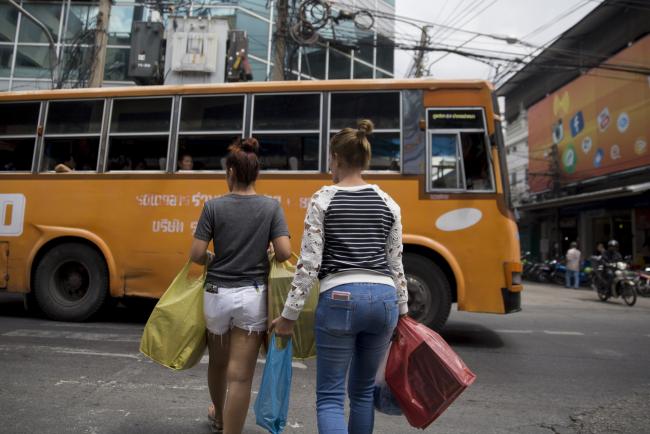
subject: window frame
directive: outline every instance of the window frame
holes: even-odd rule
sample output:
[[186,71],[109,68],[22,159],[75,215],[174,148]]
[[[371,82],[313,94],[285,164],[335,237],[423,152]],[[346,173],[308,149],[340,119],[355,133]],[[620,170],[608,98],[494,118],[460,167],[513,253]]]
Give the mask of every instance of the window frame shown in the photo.
[[[464,194],[496,194],[496,180],[494,174],[494,163],[491,152],[491,146],[488,133],[487,121],[484,107],[476,106],[447,106],[443,107],[427,107],[425,120],[428,120],[430,112],[434,111],[451,110],[481,110],[484,128],[465,128],[443,129],[432,129],[426,128],[425,173],[426,180],[425,187],[426,193],[443,194],[463,193]],[[433,188],[431,184],[431,138],[433,134],[457,134],[457,151],[460,156],[460,165],[462,172],[462,182],[465,187],[460,189]],[[471,190],[467,189],[467,182],[464,164],[464,158],[462,158],[462,144],[461,133],[483,133],[485,150],[488,161],[489,173],[492,189]]]
[[[43,119],[43,123],[42,144],[38,160],[38,166],[34,169],[39,173],[57,173],[53,170],[44,170],[42,167],[45,155],[45,141],[49,138],[69,138],[94,137],[99,138],[97,154],[97,161],[95,166],[95,170],[75,171],[81,173],[100,173],[100,163],[102,159],[102,151],[103,130],[106,120],[106,108],[109,98],[76,98],[74,99],[56,99],[43,101],[45,108]],[[49,113],[50,103],[55,102],[74,102],[77,101],[103,101],[101,122],[99,128],[99,133],[73,134],[47,134],[47,126]]]
[[[180,96],[178,104],[178,116],[176,124],[176,133],[174,139],[172,160],[173,168],[173,173],[187,174],[194,173],[216,173],[222,174],[226,171],[222,169],[214,170],[181,170],[177,168],[176,162],[178,158],[179,149],[179,140],[181,136],[212,136],[235,135],[239,134],[240,138],[244,138],[246,127],[246,119],[248,100],[246,93],[236,93],[200,94],[198,95],[188,94]],[[208,98],[231,97],[234,96],[241,96],[243,99],[242,124],[241,130],[220,130],[198,131],[189,131],[185,132],[181,131],[181,125],[183,101],[184,98]]]
[[0,104],[38,104],[39,106],[36,122],[33,134],[0,134],[0,139],[4,138],[9,139],[28,139],[33,138],[34,142],[34,146],[32,154],[32,159],[30,169],[26,170],[6,171],[0,171],[0,175],[16,174],[17,175],[32,174],[37,172],[39,162],[39,139],[40,141],[39,129],[44,113],[45,100],[24,100],[22,101],[2,101]]
[[[110,106],[106,125],[105,146],[103,152],[105,156],[101,170],[102,173],[137,173],[141,174],[154,173],[167,173],[167,168],[169,164],[170,153],[172,152],[172,144],[174,125],[174,120],[175,106],[178,100],[173,94],[164,95],[128,97],[118,97],[110,98]],[[151,170],[116,170],[112,171],[108,170],[111,142],[111,137],[158,137],[166,135],[168,136],[167,152],[166,159],[166,165],[165,169]],[[111,132],[113,109],[115,100],[129,100],[162,99],[168,97],[171,101],[169,124],[169,128],[167,133],[161,132],[143,132],[115,133]]]
[[359,94],[378,93],[398,93],[399,105],[398,111],[399,121],[399,128],[383,129],[374,129],[372,134],[379,133],[399,133],[399,156],[400,168],[398,171],[392,170],[378,170],[368,169],[364,171],[365,174],[390,175],[401,175],[403,172],[403,106],[402,89],[391,90],[378,90],[362,91],[358,90],[332,91],[328,93],[327,133],[327,158],[325,169],[328,173],[330,165],[330,154],[329,150],[331,137],[336,131],[332,130],[332,120],[331,116],[332,108],[332,102],[331,100],[332,94],[344,94],[355,93]]
[[[255,137],[256,134],[318,134],[317,169],[309,170],[279,170],[275,169],[269,170],[261,169],[260,172],[271,174],[314,174],[321,173],[322,138],[323,122],[323,113],[324,91],[309,91],[305,92],[259,92],[251,93],[251,105],[250,116],[247,127],[250,132],[250,136]],[[313,130],[257,130],[253,129],[255,98],[258,95],[270,96],[277,95],[319,95],[319,113],[318,120],[319,124],[317,129]]]

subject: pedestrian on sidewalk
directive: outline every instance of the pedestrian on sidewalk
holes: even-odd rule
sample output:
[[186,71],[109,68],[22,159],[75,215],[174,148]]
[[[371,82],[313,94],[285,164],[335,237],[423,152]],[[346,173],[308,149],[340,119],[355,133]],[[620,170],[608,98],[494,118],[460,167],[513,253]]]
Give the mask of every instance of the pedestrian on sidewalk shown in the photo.
[[[193,261],[208,266],[204,298],[204,313],[206,321],[209,357],[208,384],[212,403],[209,407],[208,415],[213,433],[238,434],[242,432],[248,410],[253,376],[259,351],[267,326],[267,302],[266,283],[269,267],[267,249],[272,242],[276,258],[280,261],[287,260],[291,254],[288,229],[281,206],[276,200],[258,195],[255,190],[255,182],[259,174],[260,164],[258,156],[259,144],[255,138],[243,140],[238,139],[230,146],[226,162],[226,180],[230,194],[210,200],[205,204],[196,229],[190,255]],[[213,241],[214,253],[208,250],[209,241]]]
[[580,285],[580,278],[579,274],[580,272],[581,252],[577,249],[577,244],[575,241],[570,243],[570,247],[566,254],[566,274],[565,272],[566,287],[569,288],[571,287],[571,279],[573,279],[573,288],[578,289]]
[[[300,257],[290,293],[287,298],[282,315],[273,321],[272,326],[278,335],[290,335],[315,280],[320,278],[320,292],[315,321],[317,356],[317,415],[318,429],[320,434],[341,433],[369,434],[373,431],[374,421],[373,395],[375,375],[388,347],[399,315],[406,315],[408,294],[402,261],[402,231],[400,209],[393,199],[376,185],[366,183],[361,174],[370,165],[371,149],[367,136],[372,132],[372,121],[363,120],[358,123],[358,129],[346,128],[335,134],[330,143],[330,167],[334,185],[324,186],[312,196],[306,216]],[[346,425],[344,413],[346,375],[348,379],[348,395],[350,399],[350,417]]]

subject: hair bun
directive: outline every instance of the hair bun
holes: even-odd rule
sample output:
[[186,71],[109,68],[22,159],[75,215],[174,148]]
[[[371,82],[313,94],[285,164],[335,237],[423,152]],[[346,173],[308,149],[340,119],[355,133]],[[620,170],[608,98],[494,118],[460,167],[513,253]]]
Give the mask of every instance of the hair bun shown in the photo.
[[374,126],[373,122],[371,120],[367,119],[363,119],[358,121],[358,130],[357,134],[359,138],[372,134]]
[[253,153],[257,154],[259,150],[259,144],[256,138],[251,137],[242,141],[240,146],[241,150],[247,153]]

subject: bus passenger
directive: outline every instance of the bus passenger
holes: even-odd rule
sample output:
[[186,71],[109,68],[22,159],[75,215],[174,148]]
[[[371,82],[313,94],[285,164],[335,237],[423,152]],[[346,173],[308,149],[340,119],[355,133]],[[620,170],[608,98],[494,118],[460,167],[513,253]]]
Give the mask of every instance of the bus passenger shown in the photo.
[[188,153],[183,153],[179,155],[178,164],[178,169],[180,170],[184,170],[188,171],[193,170],[194,165],[192,156]]
[[[226,180],[230,194],[210,200],[205,204],[195,232],[190,254],[192,261],[208,266],[204,298],[204,313],[206,321],[209,356],[208,383],[212,403],[209,407],[208,414],[213,432],[242,433],[249,405],[252,381],[258,354],[267,325],[267,297],[265,284],[269,270],[267,247],[272,243],[278,261],[289,259],[291,252],[288,229],[282,208],[276,200],[255,194],[255,182],[259,174],[258,141],[252,137],[243,141],[239,137],[229,148],[226,160]],[[214,253],[208,250],[209,241],[213,241]]]
[[[372,433],[374,423],[373,391],[376,372],[388,348],[399,315],[406,315],[408,294],[402,261],[402,231],[400,209],[394,200],[376,185],[367,184],[361,174],[369,165],[371,150],[367,137],[372,131],[373,125],[370,120],[361,120],[357,129],[345,128],[333,136],[330,147],[330,166],[334,185],[324,186],[312,196],[306,216],[300,257],[293,283],[281,316],[273,320],[272,325],[278,335],[290,335],[316,277],[320,280],[320,293],[315,322],[317,353],[317,419],[319,433]],[[350,400],[350,418],[346,425],[344,414],[345,384],[348,375],[348,393]]]

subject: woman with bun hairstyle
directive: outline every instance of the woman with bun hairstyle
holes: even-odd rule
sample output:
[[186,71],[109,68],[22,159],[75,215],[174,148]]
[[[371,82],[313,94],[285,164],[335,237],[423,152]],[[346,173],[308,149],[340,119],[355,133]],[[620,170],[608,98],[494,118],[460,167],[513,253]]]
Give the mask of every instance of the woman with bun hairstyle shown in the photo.
[[[370,120],[361,120],[357,129],[345,128],[332,137],[330,144],[330,166],[334,185],[324,186],[312,196],[306,216],[300,256],[292,286],[281,315],[273,321],[272,326],[278,335],[290,335],[316,278],[320,280],[320,294],[316,314],[317,376],[317,411],[318,429],[321,434],[343,433],[364,434],[373,432],[374,418],[373,396],[375,375],[387,349],[399,316],[407,313],[407,287],[402,264],[402,231],[400,209],[393,199],[376,185],[365,183],[361,173],[370,166],[371,148],[367,136],[372,133],[373,125]],[[350,415],[347,425],[344,416],[345,382],[347,374],[348,380],[348,395],[350,399]]]
[[[226,180],[230,193],[208,201],[204,206],[195,232],[190,254],[192,262],[208,266],[204,298],[204,313],[206,321],[209,356],[208,383],[212,403],[209,408],[208,414],[213,432],[236,434],[242,433],[249,405],[252,380],[258,354],[267,325],[266,283],[269,267],[267,250],[271,242],[277,259],[283,261],[289,258],[291,253],[288,230],[282,208],[276,200],[255,194],[255,183],[261,166],[258,157],[259,145],[255,138],[243,140],[238,139],[229,147],[226,162]],[[209,241],[213,241],[214,253],[208,250]]]

